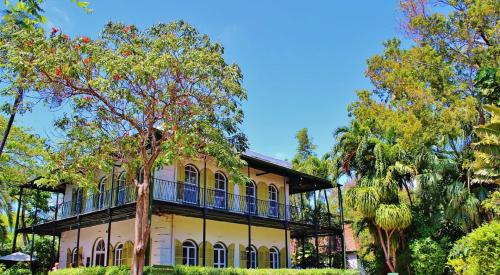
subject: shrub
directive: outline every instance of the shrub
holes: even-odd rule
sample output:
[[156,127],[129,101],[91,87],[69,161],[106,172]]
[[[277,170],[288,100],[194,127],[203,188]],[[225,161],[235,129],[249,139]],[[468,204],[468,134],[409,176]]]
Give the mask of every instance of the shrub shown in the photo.
[[[177,266],[173,267],[163,266],[154,266],[152,267],[146,267],[144,273],[153,275],[160,274],[189,275],[357,275],[359,272],[352,270],[330,269],[307,269],[303,270],[291,269],[248,269],[230,268],[218,269],[210,267],[197,267]],[[124,275],[129,274],[130,268],[124,266],[122,267],[107,267],[71,268],[50,272],[50,275],[81,275],[85,274],[92,275]]]
[[482,274],[500,274],[500,261],[498,261],[498,255],[500,255],[500,221],[494,221],[476,229],[459,240],[455,243],[449,255],[448,264],[453,268],[456,273],[469,275]]
[[411,256],[411,266],[415,274],[443,274],[446,265],[447,257],[446,253],[437,242],[428,237],[422,239],[418,239],[414,241],[410,244]]

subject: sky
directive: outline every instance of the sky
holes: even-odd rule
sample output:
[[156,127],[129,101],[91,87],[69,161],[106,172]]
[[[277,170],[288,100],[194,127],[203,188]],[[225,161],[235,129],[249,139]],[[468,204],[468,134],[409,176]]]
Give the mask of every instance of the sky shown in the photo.
[[[277,158],[290,160],[294,156],[296,148],[295,133],[302,128],[307,127],[320,156],[331,149],[334,141],[332,133],[336,128],[349,124],[347,106],[356,100],[356,90],[372,88],[370,81],[365,76],[366,60],[371,56],[382,52],[382,43],[390,38],[402,36],[399,25],[400,17],[397,0],[363,0],[351,1],[329,0],[322,1],[234,0],[200,1],[188,0],[155,0],[143,1],[121,0],[89,0],[93,13],[87,14],[69,0],[47,0],[44,5],[47,27],[55,26],[71,36],[86,36],[97,38],[106,22],[115,21],[136,25],[140,28],[146,28],[156,23],[184,20],[225,47],[225,58],[228,63],[236,63],[241,67],[244,77],[243,85],[248,94],[248,100],[243,105],[245,119],[242,129],[248,136],[251,150]],[[32,112],[17,117],[15,124],[29,127],[41,136],[50,138],[54,135],[52,123],[57,114],[42,106],[37,106]]]

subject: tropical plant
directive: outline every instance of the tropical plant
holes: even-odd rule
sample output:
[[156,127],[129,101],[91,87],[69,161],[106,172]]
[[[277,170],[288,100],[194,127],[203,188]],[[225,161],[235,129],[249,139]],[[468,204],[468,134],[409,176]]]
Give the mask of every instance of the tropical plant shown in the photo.
[[411,254],[411,266],[416,275],[433,274],[443,274],[446,266],[447,254],[445,250],[435,241],[428,237],[421,239],[417,239],[411,242],[410,246]]
[[452,267],[457,274],[466,274],[470,275],[481,274],[498,274],[500,271],[500,262],[494,259],[498,258],[500,251],[500,221],[493,221],[474,230],[456,242],[449,254],[448,264]]

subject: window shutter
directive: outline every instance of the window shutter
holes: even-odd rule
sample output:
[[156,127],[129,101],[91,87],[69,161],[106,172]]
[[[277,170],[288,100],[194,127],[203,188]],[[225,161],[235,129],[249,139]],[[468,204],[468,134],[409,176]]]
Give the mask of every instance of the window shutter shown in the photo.
[[[205,195],[202,188],[204,188],[204,180],[205,170],[203,167],[200,171],[199,179],[200,197],[200,205],[203,205],[204,201],[204,195]],[[207,180],[208,181],[208,177]],[[208,182],[206,183],[208,184]]]
[[258,197],[256,197],[260,200],[267,201],[269,200],[269,194],[268,187],[265,182],[262,182],[262,181],[257,184],[257,191]]
[[258,268],[265,268],[265,256],[264,247],[262,246],[258,248],[257,253],[258,260],[257,265],[258,263]]
[[227,263],[227,267],[234,267],[234,254],[235,244],[230,244],[228,248]]
[[83,260],[83,247],[80,247],[78,250],[78,264],[76,265],[81,266],[83,266],[84,265]]
[[72,259],[71,260],[72,253],[71,249],[68,248],[67,250],[66,261],[66,268],[70,268],[71,267],[71,263]]
[[[239,195],[243,197],[246,196],[246,184],[240,184],[239,187]],[[234,186],[233,189],[234,191]]]
[[207,240],[206,245],[206,266],[213,267],[214,263],[214,254],[213,245],[209,242]]
[[[206,182],[207,192],[207,206],[213,206],[214,204],[214,195],[215,195],[213,190],[215,186],[215,176],[213,172],[211,170],[207,168],[206,170],[207,184]],[[207,265],[208,267],[208,262]]]
[[183,250],[182,245],[180,241],[176,239],[175,242],[175,264],[178,265],[182,265],[183,261]]
[[285,203],[285,194],[284,189],[285,188],[281,187],[279,189],[279,201],[280,205],[278,206],[279,216],[282,219],[284,219],[285,215],[285,209],[286,205],[284,205]]
[[109,251],[108,266],[113,266],[114,252],[113,246],[111,245],[109,245]]
[[282,248],[280,252],[280,263],[281,261],[280,266],[282,268],[288,268],[287,263],[286,255],[286,251],[285,248]]
[[177,170],[177,181],[184,182],[185,178],[185,168],[183,164],[179,161],[178,160],[176,168]]
[[123,263],[125,265],[130,266],[132,265],[133,251],[133,243],[130,241],[128,241],[124,243],[123,254],[122,253]]
[[240,244],[239,247],[240,266],[240,268],[247,268],[247,253],[246,249],[244,245]]

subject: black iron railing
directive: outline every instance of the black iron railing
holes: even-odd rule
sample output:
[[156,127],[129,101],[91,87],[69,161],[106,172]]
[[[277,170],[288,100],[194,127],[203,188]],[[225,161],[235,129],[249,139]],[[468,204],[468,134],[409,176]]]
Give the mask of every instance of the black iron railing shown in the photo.
[[[337,217],[324,211],[314,211],[291,204],[287,205],[274,201],[261,200],[251,196],[245,196],[228,193],[223,190],[204,188],[189,183],[169,181],[160,179],[154,179],[153,184],[153,200],[167,202],[197,207],[250,215],[254,216],[313,225],[317,219],[319,225],[327,226],[333,224],[337,224]],[[75,216],[79,214],[86,214],[106,209],[110,206],[111,194],[112,192],[112,200],[111,207],[116,207],[135,202],[136,198],[136,187],[132,185],[128,185],[100,192],[83,194],[81,198],[74,201],[66,201],[59,204],[56,211],[52,210],[52,213],[39,213],[40,218],[37,223],[43,223],[55,220],[57,212],[57,220],[63,219]]]

